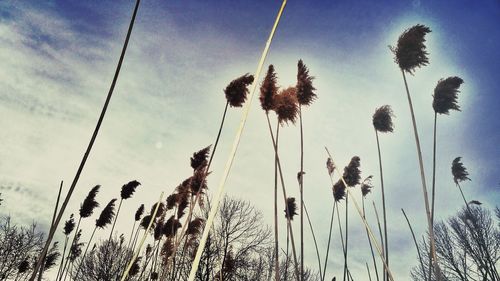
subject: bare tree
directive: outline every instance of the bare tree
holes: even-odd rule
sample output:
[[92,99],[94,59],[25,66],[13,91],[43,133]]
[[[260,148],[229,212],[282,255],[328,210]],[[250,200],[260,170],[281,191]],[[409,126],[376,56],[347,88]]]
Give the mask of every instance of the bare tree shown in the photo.
[[[444,222],[436,223],[434,227],[436,246],[436,253],[438,256],[441,270],[442,280],[471,280],[475,281],[498,280],[496,265],[500,259],[500,225],[494,221],[490,211],[482,207],[470,205],[464,208],[456,215]],[[428,280],[427,274],[429,267],[428,261],[425,257],[429,257],[429,247],[428,240],[424,240],[420,243],[424,258],[424,270],[420,265],[413,268],[411,273],[413,280],[417,281],[424,280]],[[500,217],[497,210],[497,216],[500,223]]]

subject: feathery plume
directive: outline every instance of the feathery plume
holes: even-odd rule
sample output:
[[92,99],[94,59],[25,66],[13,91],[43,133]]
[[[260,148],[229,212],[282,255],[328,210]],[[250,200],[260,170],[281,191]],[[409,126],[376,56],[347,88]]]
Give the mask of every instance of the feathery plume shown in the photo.
[[166,200],[166,209],[169,210],[173,209],[174,208],[176,204],[178,199],[178,194],[176,193],[172,193],[174,194],[169,195]]
[[449,110],[455,110],[460,111],[460,107],[457,103],[457,96],[459,92],[459,88],[464,81],[459,77],[449,77],[445,79],[440,79],[437,85],[434,90],[433,101],[432,106],[436,113],[443,114],[449,114]]
[[115,214],[114,207],[115,209],[115,203],[117,199],[112,199],[106,206],[101,213],[99,217],[96,221],[96,227],[100,228],[104,228],[107,225],[112,223],[113,218]]
[[160,202],[160,203],[157,202],[156,204],[155,202],[151,208],[151,212],[149,213],[153,214],[155,209],[156,209],[156,205],[159,204],[155,219],[160,217],[163,216],[166,210],[165,211],[165,206],[164,204]]
[[313,77],[309,75],[309,71],[305,64],[304,64],[302,60],[298,60],[297,86],[296,84],[298,104],[308,106],[315,100],[317,96],[313,91],[316,90],[312,84]]
[[165,262],[167,261],[170,256],[172,256],[174,248],[174,244],[172,240],[173,239],[167,239],[164,243],[161,250],[161,254],[163,257]]
[[207,160],[210,153],[210,151],[211,145],[208,146],[192,154],[194,155],[190,158],[190,163],[191,167],[195,170],[198,170],[207,166],[208,161]]
[[412,74],[415,68],[428,65],[429,62],[425,44],[425,35],[431,32],[430,28],[420,24],[418,24],[404,31],[400,36],[398,40],[396,48],[390,47],[395,56],[394,60],[402,70]]
[[70,248],[69,260],[72,262],[74,262],[82,253],[82,248],[84,244],[83,242],[79,242],[81,238],[82,230],[80,229],[77,233],[73,242]]
[[330,176],[332,175],[335,170],[336,167],[335,166],[331,158],[329,156],[326,163],[326,165],[327,169]]
[[186,196],[180,196],[178,201],[177,216],[179,219],[182,218],[185,213],[186,208],[189,206],[189,198],[186,194]]
[[344,168],[344,171],[343,176],[344,180],[349,187],[353,187],[358,184],[360,183],[361,178],[360,173],[361,175],[361,171],[359,170],[360,164],[360,159],[358,156],[354,156],[351,160],[347,167]]
[[163,216],[162,218],[158,220],[154,229],[153,236],[156,241],[160,239],[162,235],[164,225]]
[[346,188],[346,187],[342,181],[343,180],[338,180],[333,186],[332,188],[334,200],[337,202],[344,199],[346,194],[345,190]]
[[84,218],[88,217],[92,215],[95,208],[99,206],[99,204],[95,199],[98,192],[100,188],[100,185],[95,185],[97,186],[93,187],[84,200],[80,207],[79,213],[82,218]]
[[189,224],[186,231],[189,236],[196,236],[200,234],[203,228],[204,222],[205,222],[204,219],[200,218],[194,218]]
[[71,214],[69,220],[68,220],[65,222],[64,231],[63,230],[64,235],[68,236],[73,230],[75,226],[74,216],[75,215]]
[[376,109],[375,113],[373,115],[372,122],[374,127],[377,131],[385,133],[386,132],[393,132],[393,126],[392,117],[394,117],[394,115],[392,109],[389,105],[384,105]]
[[165,223],[163,228],[163,232],[165,236],[170,238],[175,236],[177,231],[182,225],[177,218],[176,220],[174,216],[171,216]]
[[28,260],[26,259],[22,261],[18,266],[18,273],[21,274],[25,272],[29,269],[30,264]]
[[452,164],[452,168],[451,169],[455,184],[456,183],[457,184],[466,180],[471,180],[468,176],[469,174],[461,161],[461,157],[457,157],[453,160]]
[[278,117],[278,121],[282,124],[290,122],[294,125],[299,111],[297,97],[296,92],[297,92],[295,87],[289,87],[289,88],[282,90],[279,95],[275,96],[275,105],[274,110]]
[[140,184],[138,181],[134,180],[133,180],[122,186],[121,193],[121,199],[127,199],[131,197],[135,191],[135,190]]
[[45,271],[51,268],[55,265],[56,265],[57,260],[61,254],[57,251],[57,248],[58,242],[54,242],[53,246],[52,247],[49,251],[50,252],[46,255],[44,267],[43,271],[44,270]]
[[266,111],[266,114],[270,110],[274,109],[275,103],[275,97],[277,94],[278,89],[277,82],[277,77],[272,63],[268,68],[266,76],[260,88],[260,95],[259,99],[261,104],[262,109]]
[[245,101],[247,97],[249,91],[246,87],[252,83],[254,79],[253,75],[249,75],[248,73],[244,75],[231,81],[229,85],[224,90],[226,98],[229,104],[233,107],[241,107]]
[[479,201],[475,200],[471,200],[468,204],[477,205],[481,205],[483,204]]
[[[146,230],[148,228],[149,224],[153,218],[152,219],[152,215],[147,215],[143,217],[141,221],[140,226]],[[153,222],[152,229],[154,226],[154,220]]]
[[373,189],[373,185],[371,181],[373,177],[372,175],[371,175],[366,178],[365,178],[361,184],[361,186],[362,196],[365,197],[369,192],[370,194],[372,187]]
[[206,189],[207,189],[207,182],[206,178],[210,174],[208,173],[202,169],[203,170],[196,170],[190,182],[190,187],[193,194],[198,194],[196,193],[201,192]]
[[135,214],[135,221],[139,221],[141,218],[144,212],[144,204],[141,204],[139,208],[137,210]]
[[140,269],[140,264],[142,257],[138,257],[133,264],[129,272],[129,276],[134,276],[138,274]]
[[296,213],[297,209],[297,205],[295,201],[295,198],[291,197],[289,197],[286,202],[287,206],[288,207],[284,210],[285,214],[285,217],[291,220],[293,220],[293,217],[298,214]]

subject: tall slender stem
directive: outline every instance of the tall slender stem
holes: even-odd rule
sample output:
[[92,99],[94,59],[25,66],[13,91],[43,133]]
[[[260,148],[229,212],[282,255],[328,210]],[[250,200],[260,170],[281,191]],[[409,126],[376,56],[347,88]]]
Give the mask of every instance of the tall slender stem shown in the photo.
[[300,169],[299,176],[300,198],[300,236],[301,242],[300,248],[301,252],[300,257],[301,255],[300,274],[300,280],[303,281],[304,275],[304,250],[303,217],[304,210],[303,191],[303,180],[304,176],[303,165],[304,160],[303,139],[303,129],[301,109],[301,105],[299,103],[299,110],[300,132]]
[[[383,220],[384,228],[384,237],[385,251],[384,250],[385,259],[388,266],[389,264],[389,259],[388,242],[387,221],[386,210],[385,193],[383,175],[383,168],[382,163],[380,146],[378,134],[378,131],[375,129],[377,147],[378,153],[379,163],[380,177],[381,183],[382,205]],[[386,279],[388,279],[387,273],[386,269],[384,272],[385,278]]]
[[[55,206],[51,223],[51,228],[52,228],[56,216],[62,190],[63,186],[63,181],[61,181]],[[38,281],[41,281],[42,279],[43,273],[45,269],[45,264],[46,254],[44,255],[42,259],[42,263],[41,263],[38,277]]]
[[[278,220],[278,167],[277,160],[279,141],[278,143],[279,137],[279,130],[280,126],[278,121],[277,123],[276,134],[276,145],[275,158],[274,189],[274,210],[275,244],[275,281],[280,281],[279,262],[279,241]],[[266,115],[268,114],[266,111]]]
[[326,272],[329,254],[330,243],[331,241],[331,237],[333,225],[335,211],[335,207],[337,203],[335,200],[334,203],[332,205],[332,210],[331,214],[329,230],[328,241],[326,250],[326,254],[323,271],[323,275],[321,279],[323,281],[325,280],[326,276]]
[[[433,154],[432,179],[431,200],[431,223],[432,229],[434,226],[434,222],[435,202],[435,190],[436,168],[436,147],[437,143],[436,138],[437,134],[436,130],[437,126],[437,114],[436,110],[434,116],[433,137]],[[433,267],[429,266],[429,271],[428,275],[430,280],[432,273],[432,268]],[[433,256],[429,255],[429,264],[433,263],[432,262],[432,257]]]
[[78,266],[77,270],[75,274],[75,280],[76,278],[77,280],[80,269],[85,261],[86,254],[96,231],[97,230],[97,226],[95,226],[90,238],[88,242],[85,250],[82,256],[81,261]]
[[413,229],[409,220],[403,208],[401,210],[407,222],[412,235],[412,237],[414,241],[419,259],[422,270],[423,273],[425,278],[425,269],[419,246],[416,239]]
[[[268,114],[267,117],[268,126],[275,153],[275,158],[277,163],[278,169],[282,190],[285,206],[285,210],[287,214],[289,213],[287,201],[287,194],[282,171],[280,161],[279,155],[277,152],[277,146],[272,129],[270,120]],[[299,267],[297,260],[296,249],[294,240],[293,231],[290,218],[287,217],[287,227],[290,233],[290,238],[292,246],[292,252],[294,260],[294,266],[296,278],[300,281],[299,271],[298,267]]]
[[64,263],[64,256],[66,251],[67,245],[69,238],[70,237],[66,236],[65,239],[62,255],[61,253],[61,260],[56,278],[55,280],[58,280],[61,273],[62,268]]
[[435,243],[434,230],[432,224],[428,196],[427,191],[423,160],[420,144],[417,128],[416,121],[410,94],[404,70],[401,69],[407,95],[412,121],[413,128],[415,139],[418,157],[422,187],[427,218],[429,235],[430,235],[430,242],[431,254],[433,261],[433,265],[436,276],[437,281],[441,281],[441,275],[439,274],[437,257],[435,247]]
[[[378,271],[377,264],[376,262],[374,253],[373,248],[368,232],[366,232],[369,244],[372,257],[374,268],[377,280],[378,281],[379,281]],[[362,196],[362,204],[363,216],[366,220],[365,205],[364,200],[365,202],[364,196]]]
[[348,249],[348,206],[349,194],[346,194],[345,198],[346,202],[345,207],[345,241],[344,260],[344,273],[343,280],[345,281],[347,276],[347,269]]
[[47,240],[34,268],[30,281],[34,281],[37,271],[40,267],[43,259],[47,252],[57,228],[67,206],[78,181],[81,173],[82,172],[93,145],[95,141],[102,123],[108,106],[110,101],[118,78],[125,54],[133,27],[135,20],[140,1],[141,0],[136,0],[136,4],[134,10],[129,26],[125,41],[121,53],[117,67],[114,76],[98,121],[90,141],[71,185],[55,221],[51,227]]
[[127,248],[129,248],[133,239],[135,226],[136,226],[137,221],[134,220],[133,228],[132,229],[128,244],[127,243]]
[[123,200],[123,198],[121,198],[116,214],[116,217],[115,215],[113,223],[110,234],[108,241],[111,241],[115,225],[118,218]]
[[371,278],[370,270],[367,262],[365,262],[366,267],[369,279],[369,281],[373,280]]
[[[376,217],[379,233],[382,249],[382,254],[385,256],[384,240],[383,237],[382,229],[379,215],[374,201],[372,201],[373,206]],[[383,274],[383,280],[386,281],[386,276],[387,275]],[[383,267],[385,273],[386,269],[385,265],[384,264]]]
[[[66,261],[62,269],[61,275],[60,276],[60,280],[62,280],[63,278],[63,273],[64,273],[67,266],[68,266],[71,250],[75,242],[77,234],[79,230],[80,222],[81,224],[82,217],[80,216],[76,227],[74,236],[66,258]],[[66,277],[66,275],[64,275],[64,279]],[[68,269],[69,271],[69,268]]]
[[313,240],[315,247],[318,263],[319,271],[321,277],[322,272],[321,267],[321,263],[319,251],[317,242],[313,226],[312,225],[308,211],[305,202],[304,203],[304,209],[306,216],[311,232],[313,239]]
[[[226,162],[226,164],[221,181],[217,189],[213,203],[213,205],[209,212],[209,215],[204,228],[192,265],[188,279],[188,281],[192,281],[195,279],[202,253],[211,227],[217,213],[220,202],[223,194],[224,188],[232,166],[241,138],[246,123],[257,84],[257,82],[253,82],[251,86],[249,98],[244,107],[239,126],[235,136],[230,154]],[[268,53],[275,33],[287,2],[287,0],[283,0],[283,1],[277,15],[265,46],[258,63],[255,73],[255,81],[259,80],[263,65]]]

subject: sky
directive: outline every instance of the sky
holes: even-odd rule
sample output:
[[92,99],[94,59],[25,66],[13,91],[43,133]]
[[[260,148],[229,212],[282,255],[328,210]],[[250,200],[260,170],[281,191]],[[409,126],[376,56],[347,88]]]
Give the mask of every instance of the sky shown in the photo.
[[[326,248],[330,210],[332,205],[331,186],[325,167],[327,145],[339,167],[346,166],[352,156],[360,156],[362,176],[373,175],[375,188],[367,198],[367,218],[372,228],[376,226],[371,201],[381,210],[380,178],[374,131],[371,121],[374,110],[381,105],[390,104],[396,116],[394,133],[380,136],[386,193],[391,268],[397,280],[408,280],[411,267],[417,264],[416,253],[401,208],[405,209],[419,237],[425,232],[426,224],[413,132],[401,74],[388,47],[395,44],[402,31],[420,22],[433,30],[427,37],[430,64],[408,76],[421,140],[428,186],[431,178],[432,162],[433,89],[439,79],[457,75],[464,79],[459,96],[460,111],[438,116],[436,218],[445,220],[463,206],[450,172],[452,159],[460,155],[473,180],[463,184],[465,195],[491,208],[500,202],[498,173],[500,100],[497,88],[500,41],[500,3],[496,1],[414,1],[288,1],[264,66],[274,64],[281,88],[295,85],[297,61],[302,58],[313,76],[318,100],[303,110],[305,161],[304,195],[323,257]],[[100,132],[64,218],[77,211],[81,201],[92,187],[99,184],[103,187],[97,198],[102,206],[118,195],[122,185],[133,179],[142,183],[134,197],[124,203],[117,230],[127,233],[132,225],[132,216],[139,204],[151,205],[163,190],[168,194],[184,179],[190,176],[189,158],[192,153],[214,142],[225,103],[223,89],[233,79],[245,73],[253,74],[280,5],[281,1],[170,1],[142,0],[115,92]],[[0,3],[0,191],[3,199],[0,216],[10,215],[17,224],[28,224],[35,220],[43,231],[47,228],[60,181],[64,180],[66,189],[72,180],[93,130],[113,76],[135,1],[5,1]],[[264,114],[255,98],[225,190],[228,195],[248,201],[261,210],[267,223],[273,222],[273,151]],[[282,127],[280,147],[285,179],[290,196],[298,196],[296,173],[300,170],[299,131],[296,125]],[[350,204],[350,268],[355,279],[366,279],[365,262],[370,262],[367,238],[355,209]],[[242,114],[242,109],[230,107],[209,178],[211,195],[218,185]],[[336,227],[327,274],[340,276],[343,268]],[[315,253],[310,234],[306,231],[305,264],[316,269]],[[286,238],[283,232],[280,237],[283,246]],[[93,219],[83,225],[91,228]],[[298,234],[298,220],[293,227]]]

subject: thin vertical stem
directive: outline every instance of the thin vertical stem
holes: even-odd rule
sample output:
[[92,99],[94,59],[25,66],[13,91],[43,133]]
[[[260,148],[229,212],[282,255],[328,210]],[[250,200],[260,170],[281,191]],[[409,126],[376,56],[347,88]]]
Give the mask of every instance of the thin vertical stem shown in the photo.
[[[279,141],[278,143],[279,135],[279,126],[280,128],[279,122],[277,122],[276,135],[276,141],[275,160],[274,189],[274,210],[275,244],[275,280],[280,281],[279,262],[279,241],[278,220],[278,162],[277,158],[278,156],[278,149]],[[266,111],[266,115],[268,114]]]
[[365,262],[366,267],[369,279],[369,281],[373,280],[371,278],[370,270],[367,262]]
[[[55,206],[51,223],[51,228],[52,228],[57,213],[58,205],[59,207],[60,196],[62,191],[63,185],[63,181],[61,181]],[[41,263],[38,277],[38,281],[41,281],[42,279],[43,273],[45,269],[45,264],[46,254],[42,259],[42,263]]]
[[77,171],[56,219],[52,225],[47,239],[44,248],[41,253],[33,270],[33,274],[30,279],[30,281],[34,281],[38,270],[40,268],[43,259],[47,252],[57,228],[67,206],[78,181],[81,173],[82,172],[93,145],[95,141],[104,118],[105,114],[113,93],[120,71],[128,44],[133,27],[140,2],[140,0],[136,0],[136,3],[133,14],[131,19],[126,37],[115,73],[103,107],[98,121],[88,146]]
[[[366,232],[369,244],[372,257],[374,267],[377,280],[378,281],[379,281],[379,278],[377,264],[376,262],[374,253],[373,248],[368,232]],[[362,196],[362,204],[363,216],[366,220],[366,216],[365,209],[364,196]]]
[[75,274],[75,279],[79,278],[78,277],[79,272],[81,267],[85,260],[86,254],[96,231],[97,230],[97,226],[95,226],[90,238],[88,242],[85,250],[82,256],[81,261],[78,266],[77,270]]
[[[373,206],[377,221],[377,222],[379,233],[382,249],[382,254],[385,256],[384,240],[383,237],[382,229],[379,215],[375,204],[373,200],[372,202]],[[384,273],[383,275],[383,279],[384,281],[386,280],[386,276]],[[384,272],[385,274],[386,269],[385,265],[383,265]]]
[[123,198],[121,198],[116,214],[116,217],[115,215],[113,223],[110,234],[108,241],[111,241],[115,225],[118,218],[123,200]]
[[312,224],[311,220],[310,219],[306,204],[304,203],[304,209],[306,216],[311,232],[316,251],[318,263],[320,276],[321,276],[322,272],[321,267],[321,263],[319,251],[316,238]]
[[303,217],[304,210],[303,191],[303,180],[304,176],[303,165],[304,160],[303,141],[303,129],[301,109],[301,105],[299,103],[299,110],[300,132],[300,169],[299,176],[300,198],[300,235],[301,243],[300,247],[301,253],[300,276],[300,280],[303,281],[304,275],[304,250]]
[[256,87],[263,65],[268,53],[274,35],[287,2],[287,0],[283,0],[282,4],[279,10],[276,18],[258,64],[255,74],[255,80],[252,84],[249,97],[244,107],[242,115],[240,120],[240,124],[235,136],[230,154],[226,162],[226,164],[221,181],[216,192],[212,207],[209,212],[209,215],[204,228],[203,233],[198,246],[188,279],[188,281],[194,281],[201,257],[210,229],[215,218],[224,189],[226,181],[229,175],[242,135],[247,119],[250,110],[251,104]]
[[133,239],[135,226],[136,226],[137,221],[134,220],[133,229],[132,227],[131,235],[129,239],[129,241],[127,245],[127,248],[129,248]]
[[[407,222],[412,235],[412,237],[414,241],[417,252],[422,270],[422,272],[425,273],[425,270],[424,264],[422,258],[418,243],[417,242],[413,229],[409,220],[403,208],[401,210]],[[424,273],[424,277],[425,277],[425,275]]]
[[[433,153],[432,180],[431,201],[431,225],[433,229],[434,223],[435,201],[435,190],[436,168],[436,147],[437,143],[436,139],[437,131],[436,133],[437,123],[437,113],[436,110],[434,116],[433,137]],[[429,271],[428,275],[430,280],[432,273],[432,268],[433,267],[429,266]],[[429,264],[432,264],[432,257],[433,256],[429,255]]]
[[335,208],[337,203],[335,200],[334,203],[332,205],[332,209],[330,223],[329,230],[328,241],[326,251],[326,255],[324,264],[323,273],[321,280],[324,281],[326,277],[326,272],[329,254],[330,243],[331,241],[331,237],[333,225],[335,210]]
[[347,276],[347,269],[348,249],[348,206],[348,202],[349,196],[347,193],[345,197],[346,202],[345,207],[345,241],[344,260],[344,273],[343,280],[345,281]]
[[[268,126],[271,138],[273,144],[273,148],[275,152],[275,158],[278,166],[278,170],[281,184],[285,206],[285,210],[287,214],[289,213],[287,201],[287,194],[282,171],[280,161],[279,155],[277,152],[277,148],[275,140],[271,126],[270,120],[268,115],[266,115],[267,117]],[[292,252],[294,260],[294,267],[297,279],[300,279],[296,251],[295,243],[294,240],[293,231],[290,218],[287,217],[287,227],[290,232],[290,238],[292,246]]]
[[[385,248],[384,255],[387,265],[389,265],[389,259],[388,242],[387,221],[386,213],[385,194],[384,184],[383,177],[383,168],[382,163],[380,146],[378,134],[378,131],[375,129],[377,147],[378,153],[379,163],[380,177],[381,183],[382,205],[383,220],[384,226],[384,240]],[[388,278],[386,269],[384,272],[385,277],[386,281]]]
[[61,260],[57,275],[55,280],[58,280],[61,273],[62,268],[64,264],[64,256],[66,251],[67,245],[69,238],[70,237],[66,236],[62,254],[61,255]]
[[427,218],[429,235],[430,235],[430,242],[431,254],[433,261],[433,265],[437,280],[441,281],[441,276],[438,272],[438,264],[436,252],[435,247],[435,243],[434,230],[432,226],[431,218],[430,209],[427,191],[426,184],[424,168],[423,159],[420,144],[417,128],[416,121],[408,85],[404,71],[401,69],[407,95],[412,121],[413,128],[415,139],[418,157],[422,187]]

